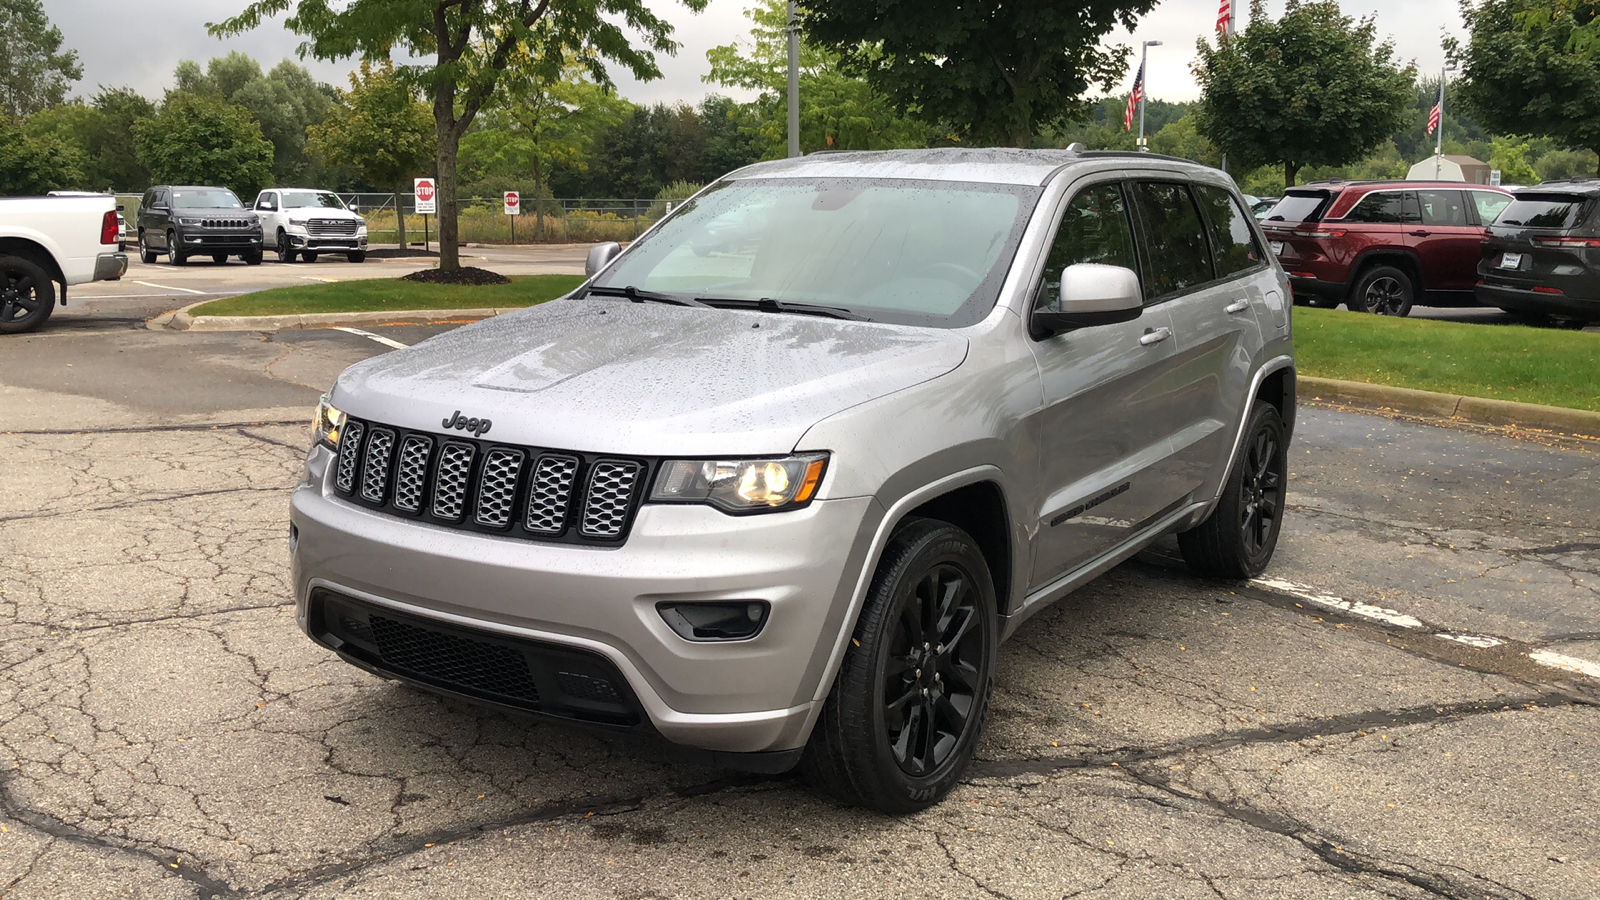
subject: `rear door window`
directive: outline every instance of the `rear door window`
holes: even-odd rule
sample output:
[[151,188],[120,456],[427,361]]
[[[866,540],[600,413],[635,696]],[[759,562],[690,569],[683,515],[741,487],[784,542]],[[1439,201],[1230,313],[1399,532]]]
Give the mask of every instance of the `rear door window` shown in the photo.
[[1403,191],[1381,191],[1367,194],[1344,216],[1344,221],[1350,223],[1373,224],[1397,224],[1406,222],[1408,218]]
[[1275,204],[1264,218],[1264,221],[1293,223],[1305,221],[1317,221],[1326,210],[1332,195],[1325,191],[1290,191]]
[[1194,184],[1193,188],[1196,198],[1204,211],[1218,276],[1224,277],[1253,268],[1261,263],[1263,258],[1246,214],[1229,191],[1212,185]]
[[1455,190],[1421,190],[1416,193],[1420,204],[1422,224],[1445,227],[1468,227],[1469,223],[1462,192]]
[[1134,207],[1138,213],[1140,241],[1144,249],[1145,269],[1145,287],[1147,302],[1179,293],[1214,279],[1215,275],[1202,219],[1186,184],[1166,182],[1136,182],[1130,186]]
[[1554,194],[1518,194],[1496,219],[1495,224],[1505,226],[1519,226],[1535,228],[1571,228],[1584,218],[1586,198],[1576,195]]
[[1474,190],[1468,192],[1475,208],[1479,224],[1488,225],[1495,222],[1500,213],[1513,201],[1509,195],[1488,191]]

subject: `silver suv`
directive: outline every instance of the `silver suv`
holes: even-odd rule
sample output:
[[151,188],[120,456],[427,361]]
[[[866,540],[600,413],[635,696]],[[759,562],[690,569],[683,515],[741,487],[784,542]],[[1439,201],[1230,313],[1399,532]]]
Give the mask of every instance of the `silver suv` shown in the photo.
[[1254,576],[1269,562],[1281,525],[1295,393],[1287,282],[1226,175],[1188,162],[1146,154],[995,150],[930,150],[814,156],[747,167],[704,189],[628,249],[603,244],[590,254],[591,279],[570,297],[460,329],[347,369],[321,406],[305,480],[293,494],[291,535],[299,621],[311,638],[374,673],[478,702],[615,729],[654,732],[721,765],[772,772],[799,766],[813,784],[842,800],[887,811],[923,809],[948,793],[973,755],[991,692],[999,643],[1041,608],[1173,531],[1193,568],[1224,579]]

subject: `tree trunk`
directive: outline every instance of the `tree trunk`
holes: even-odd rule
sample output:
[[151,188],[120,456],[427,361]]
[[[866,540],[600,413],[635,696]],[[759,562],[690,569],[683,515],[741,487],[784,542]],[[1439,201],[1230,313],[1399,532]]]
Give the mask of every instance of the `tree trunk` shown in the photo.
[[1290,161],[1285,161],[1284,165],[1285,183],[1286,189],[1295,185],[1297,174],[1301,167],[1301,164]]
[[458,186],[457,165],[459,138],[453,127],[440,129],[437,141],[436,164],[436,191],[440,270],[455,270],[460,268],[456,195]]
[[536,224],[535,241],[543,240],[544,230],[542,204],[542,195],[543,187],[542,166],[536,157],[533,167],[535,179],[535,194],[534,192]]
[[1033,145],[1033,138],[1031,110],[1031,103],[1021,98],[1014,98],[1011,106],[1009,128],[1011,142],[1016,147],[1022,149],[1031,149]]
[[394,197],[397,220],[397,240],[400,248],[404,250],[407,246],[406,231],[403,204],[403,197],[405,185],[403,180],[396,184]]

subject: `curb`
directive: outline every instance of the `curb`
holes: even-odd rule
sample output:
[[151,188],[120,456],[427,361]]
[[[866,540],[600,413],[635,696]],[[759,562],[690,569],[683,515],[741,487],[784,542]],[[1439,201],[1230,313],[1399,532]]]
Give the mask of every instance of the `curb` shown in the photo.
[[211,300],[207,300],[149,319],[146,324],[150,329],[207,332],[246,331],[259,332],[361,326],[470,322],[519,311],[523,308],[490,308],[298,314],[255,316],[194,316],[188,311]]
[[1377,405],[1398,411],[1482,424],[1519,426],[1528,428],[1543,429],[1590,438],[1600,437],[1600,412],[1562,408],[1508,401],[1447,394],[1359,382],[1301,376],[1297,380],[1300,397],[1325,401]]

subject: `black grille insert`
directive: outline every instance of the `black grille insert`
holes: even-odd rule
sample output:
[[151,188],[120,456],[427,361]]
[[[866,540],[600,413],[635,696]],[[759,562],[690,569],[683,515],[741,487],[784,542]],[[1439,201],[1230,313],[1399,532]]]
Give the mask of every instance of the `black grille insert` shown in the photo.
[[524,657],[510,648],[476,641],[421,628],[378,615],[371,615],[369,622],[382,658],[400,670],[411,672],[429,679],[533,704],[538,703],[539,695]]

